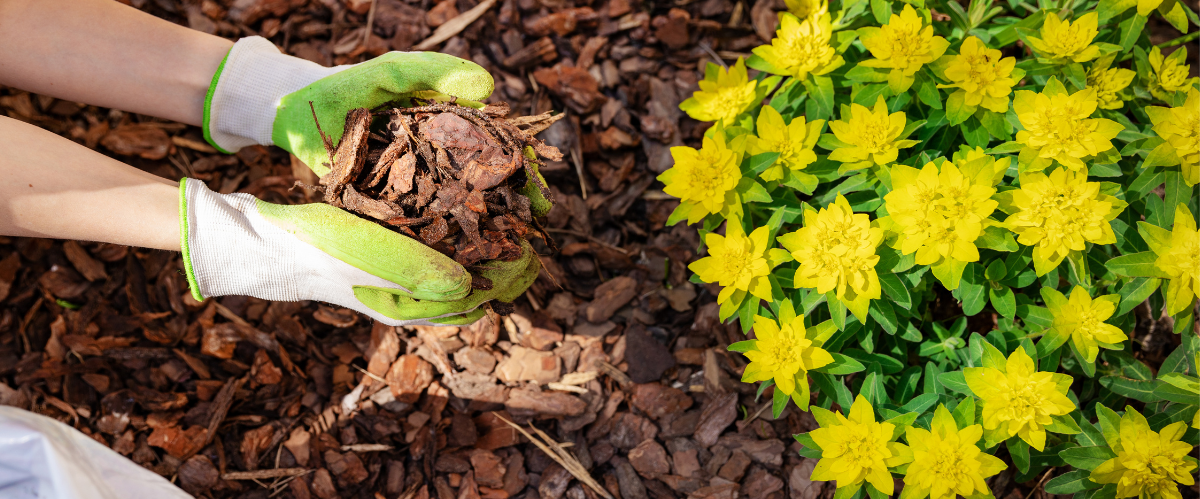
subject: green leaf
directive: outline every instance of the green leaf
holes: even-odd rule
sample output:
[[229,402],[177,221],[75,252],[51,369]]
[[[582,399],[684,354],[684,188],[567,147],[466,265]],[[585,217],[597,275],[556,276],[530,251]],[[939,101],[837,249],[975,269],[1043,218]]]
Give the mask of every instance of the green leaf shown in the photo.
[[962,400],[955,409],[952,414],[959,428],[965,428],[975,423],[975,400],[972,396]]
[[1066,449],[1060,452],[1059,455],[1065,462],[1073,467],[1083,470],[1093,470],[1101,464],[1109,459],[1117,457],[1107,446],[1089,446],[1087,447],[1074,447]]
[[843,76],[847,79],[855,82],[866,83],[876,83],[887,82],[888,78],[888,71],[878,69],[858,64],[848,70]]
[[828,119],[833,116],[834,102],[834,92],[832,78],[825,76],[812,76],[805,80],[804,84],[811,98],[817,105],[818,116],[808,116],[808,120],[824,119]]
[[853,396],[847,387],[843,384],[842,380],[824,373],[812,372],[811,376],[821,392],[835,401],[843,408],[848,408],[852,406],[853,400]]
[[918,98],[924,103],[933,109],[942,109],[942,105],[940,93],[937,88],[935,83],[927,77],[922,77],[917,90]]
[[745,202],[771,203],[772,199],[770,194],[763,185],[751,178],[743,177],[740,181],[736,189]]
[[756,349],[757,340],[746,340],[733,343],[734,344],[729,345],[728,350],[731,351],[742,353]]
[[822,457],[822,450],[818,444],[810,437],[808,433],[794,434],[794,439],[802,445],[802,446],[798,453],[803,457],[814,458],[818,459]]
[[891,2],[887,0],[871,0],[870,3],[872,13],[876,20],[880,25],[885,24],[889,21],[892,14]]
[[1009,252],[1017,251],[1019,247],[1014,237],[1011,232],[1003,228],[994,226],[989,226],[982,231],[974,243],[981,249],[990,249],[998,251]]
[[777,387],[773,390],[772,403],[772,414],[774,418],[778,418],[786,408],[788,403],[791,399],[789,395],[782,393],[784,392]]
[[912,306],[912,300],[908,289],[901,280],[893,273],[885,272],[879,274],[878,278],[883,292],[885,293],[892,303],[906,310],[910,310]]
[[1159,287],[1161,281],[1156,278],[1138,277],[1124,284],[1119,292],[1120,298],[1120,305],[1116,314],[1118,317],[1126,314],[1150,297]]
[[923,413],[927,410],[935,405],[939,399],[938,394],[932,393],[924,393],[913,398],[899,409],[902,411],[909,412]]
[[1080,63],[1074,63],[1062,67],[1062,69],[1067,80],[1079,90],[1081,90],[1086,87],[1086,72]]
[[1150,251],[1143,252],[1120,256],[1109,260],[1106,264],[1107,269],[1117,275],[1128,277],[1146,277],[1169,278],[1171,277],[1158,269],[1154,262],[1158,259],[1157,255]]
[[682,221],[686,221],[693,206],[691,203],[683,202],[675,208],[668,218],[666,225],[671,226],[675,225]]
[[1120,395],[1147,403],[1157,402],[1160,399],[1154,394],[1155,386],[1155,381],[1136,380],[1127,378],[1120,376],[1103,376],[1100,380],[1101,385]]
[[898,331],[899,322],[893,309],[889,301],[885,300],[871,300],[869,307],[869,314],[871,318],[875,319],[888,334],[895,335]]
[[1177,403],[1195,405],[1200,402],[1200,393],[1182,388],[1160,380],[1156,384],[1153,393],[1154,396],[1159,399]]
[[1028,472],[1030,464],[1029,453],[1029,445],[1019,438],[1014,436],[1008,439],[1006,443],[1011,457],[1018,470],[1022,473]]
[[1052,416],[1052,423],[1046,426],[1047,431],[1064,434],[1078,434],[1082,432],[1082,430],[1074,419],[1067,415],[1062,415]]
[[1120,29],[1121,35],[1119,44],[1124,51],[1129,51],[1137,41],[1142,33],[1144,27],[1147,21],[1146,17],[1140,15],[1136,15],[1128,18],[1120,23]]
[[1071,494],[1087,490],[1101,487],[1101,485],[1091,481],[1088,477],[1090,476],[1090,471],[1082,470],[1074,470],[1056,477],[1047,482],[1044,487],[1045,492],[1049,494]]
[[1137,0],[1100,0],[1096,8],[1098,15],[1098,21],[1103,24],[1110,19],[1137,5]]
[[857,360],[851,357],[839,353],[829,352],[833,358],[833,362],[812,371],[817,372],[836,375],[845,375],[863,371],[865,370],[865,366]]
[[951,390],[971,396],[975,395],[970,389],[966,382],[962,371],[952,371],[939,374],[937,378],[939,383],[943,386]]
[[997,313],[1004,317],[1010,318],[1014,318],[1016,313],[1016,303],[1015,296],[1011,288],[1001,284],[1000,287],[996,288],[989,287],[988,292],[990,302]]
[[743,171],[753,172],[754,176],[758,175],[774,164],[781,154],[777,152],[766,152],[751,156],[746,159],[746,166]]
[[987,301],[983,276],[983,268],[977,263],[970,263],[967,268],[957,291],[958,296],[962,303],[962,310],[964,315],[971,316],[979,313],[984,307]]

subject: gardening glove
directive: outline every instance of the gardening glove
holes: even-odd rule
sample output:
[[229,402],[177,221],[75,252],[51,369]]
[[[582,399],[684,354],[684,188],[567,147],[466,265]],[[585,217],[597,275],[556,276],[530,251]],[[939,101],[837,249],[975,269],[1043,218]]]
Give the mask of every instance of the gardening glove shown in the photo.
[[276,145],[292,153],[321,176],[329,171],[328,156],[314,120],[314,111],[322,129],[336,143],[343,135],[345,115],[354,108],[374,108],[388,102],[415,96],[425,97],[450,96],[469,101],[481,101],[491,94],[494,84],[491,74],[475,63],[449,55],[429,52],[391,52],[359,64],[327,68],[306,60],[283,54],[268,40],[256,36],[242,39],[235,43],[214,76],[206,97],[203,121],[204,137],[222,152],[232,152],[249,145]]
[[248,194],[221,194],[211,191],[202,181],[184,178],[180,185],[181,248],[190,290],[198,301],[210,296],[245,295],[276,301],[317,300],[356,310],[388,325],[469,324],[486,313],[478,306],[491,299],[511,302],[530,285],[540,269],[540,261],[526,242],[522,257],[512,262],[484,262],[480,274],[493,282],[492,289],[472,291],[472,278],[466,269],[446,256],[416,240],[326,204],[280,205],[264,202]]

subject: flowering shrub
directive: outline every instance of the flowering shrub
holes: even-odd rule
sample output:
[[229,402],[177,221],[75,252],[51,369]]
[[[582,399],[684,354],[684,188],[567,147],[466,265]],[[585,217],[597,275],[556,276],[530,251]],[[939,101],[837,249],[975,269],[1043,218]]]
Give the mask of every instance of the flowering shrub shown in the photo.
[[[713,285],[721,321],[736,321],[751,339],[729,346],[746,357],[742,382],[760,383],[758,394],[771,397],[776,418],[790,404],[811,412],[821,428],[796,436],[804,456],[818,459],[811,479],[837,481],[837,499],[892,495],[900,478],[903,498],[988,497],[986,479],[1012,467],[1019,483],[1043,477],[1046,492],[1088,498],[1181,497],[1180,487],[1193,484],[1200,422],[1200,348],[1195,317],[1200,289],[1200,238],[1196,184],[1200,182],[1200,89],[1183,43],[1196,39],[1200,17],[1178,0],[1072,0],[1064,2],[1002,2],[935,0],[786,0],[774,38],[728,68],[709,63],[699,90],[680,106],[690,117],[711,123],[699,148],[672,147],[675,165],[659,177],[681,202],[668,223],[697,224],[707,256],[691,264],[692,281]],[[1186,35],[1154,46],[1146,28],[1148,16],[1158,16]],[[1150,342],[1135,312],[1174,330]]]

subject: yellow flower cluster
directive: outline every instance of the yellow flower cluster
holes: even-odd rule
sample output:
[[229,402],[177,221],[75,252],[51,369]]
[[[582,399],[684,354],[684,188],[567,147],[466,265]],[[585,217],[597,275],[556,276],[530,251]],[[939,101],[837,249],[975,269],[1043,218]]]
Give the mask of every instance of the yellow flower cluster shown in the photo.
[[920,170],[903,165],[896,165],[891,169],[892,191],[884,197],[891,224],[890,230],[900,235],[892,245],[906,255],[915,253],[917,265],[930,265],[935,276],[949,289],[957,289],[966,263],[980,260],[975,242],[984,227],[994,222],[988,219],[999,204],[990,198],[996,193],[995,186],[1008,168],[1009,158],[998,161],[985,154],[982,148],[976,148],[961,156],[962,166],[943,160],[940,166],[931,161]]
[[1181,47],[1168,56],[1164,57],[1160,48],[1154,47],[1149,55],[1149,62],[1155,74],[1149,85],[1149,90],[1154,97],[1167,102],[1171,102],[1172,96],[1175,92],[1192,88],[1200,79],[1196,77],[1190,77],[1189,65],[1184,63],[1187,59],[1187,51],[1185,47]]
[[683,146],[672,147],[670,151],[675,165],[657,177],[665,184],[664,192],[681,199],[681,209],[686,211],[689,224],[697,222],[709,214],[720,213],[724,215],[737,214],[741,205],[735,189],[742,177],[740,169],[741,150],[731,149],[726,141],[724,133],[717,132],[711,137],[704,137],[701,150]]
[[705,241],[709,255],[690,264],[689,268],[704,282],[715,282],[723,287],[718,297],[722,317],[729,317],[749,294],[761,299],[771,300],[772,289],[768,276],[773,268],[790,259],[786,251],[776,248],[768,248],[768,229],[764,227],[757,228],[747,237],[738,219],[730,219],[726,226],[726,236],[713,233],[707,234]]
[[985,480],[1007,468],[1003,461],[980,450],[977,444],[983,435],[983,427],[976,423],[960,429],[951,413],[942,405],[938,405],[929,430],[913,427],[906,428],[905,435],[913,456],[912,462],[905,472],[905,487],[899,499],[920,499],[928,496],[932,499],[953,499],[957,497],[984,497],[992,495]]
[[995,434],[988,441],[1002,441],[1016,435],[1039,452],[1045,449],[1046,427],[1052,425],[1054,416],[1062,416],[1074,411],[1075,405],[1066,395],[1072,380],[1069,375],[1050,372],[1039,372],[1032,359],[1022,347],[1018,347],[1008,358],[1005,365],[996,367],[971,367],[964,370],[966,383],[973,393],[983,401],[982,416],[984,429]]
[[785,0],[785,4],[789,13],[800,19],[816,18],[820,16],[828,13],[828,4],[826,0]]
[[1095,89],[1099,109],[1121,109],[1126,99],[1122,94],[1124,90],[1130,85],[1136,75],[1135,71],[1129,69],[1109,67],[1114,59],[1111,55],[1101,59],[1090,68],[1087,74],[1086,81],[1087,88]]
[[[817,336],[815,329],[807,329],[804,325],[804,315],[797,314],[790,300],[783,300],[778,320],[756,315],[754,321],[754,340],[750,340],[753,346],[743,353],[750,361],[742,375],[742,382],[774,381],[776,389],[789,396],[801,410],[808,410],[810,395],[808,372],[833,363],[833,357],[821,347],[826,337]],[[836,331],[830,328],[828,335]]]
[[1060,168],[1047,175],[1040,173],[1027,173],[1020,176],[1020,189],[997,194],[1001,209],[1010,213],[1003,224],[1018,235],[1018,243],[1034,247],[1033,259],[1036,274],[1040,276],[1055,268],[1072,252],[1086,250],[1086,243],[1111,244],[1117,241],[1109,222],[1124,210],[1126,202],[1101,192],[1099,182],[1087,182],[1086,172],[1073,172]]
[[1200,91],[1194,88],[1188,90],[1187,99],[1183,106],[1170,108],[1155,106],[1149,106],[1144,109],[1151,120],[1153,130],[1166,142],[1158,147],[1178,158],[1185,182],[1191,187],[1200,182]]
[[1108,349],[1122,349],[1120,343],[1128,339],[1127,335],[1120,329],[1115,326],[1105,323],[1115,312],[1120,301],[1119,295],[1115,294],[1100,296],[1093,300],[1086,289],[1077,285],[1072,291],[1069,299],[1055,289],[1048,287],[1043,288],[1041,293],[1053,318],[1052,326],[1041,341],[1047,345],[1039,345],[1039,350],[1051,351],[1059,347],[1069,339],[1077,352],[1082,355],[1084,362],[1094,363],[1100,347]]
[[804,116],[798,116],[792,119],[791,124],[785,124],[782,116],[772,106],[766,105],[762,108],[756,124],[757,135],[748,138],[748,149],[751,156],[768,152],[778,152],[779,156],[775,163],[760,174],[762,180],[771,181],[785,179],[785,173],[790,172],[795,175],[813,176],[801,173],[807,166],[818,159],[813,149],[825,124],[824,120],[806,121]]
[[1098,33],[1098,13],[1088,12],[1072,23],[1068,20],[1061,20],[1055,12],[1047,12],[1039,37],[1029,37],[1029,43],[1038,56],[1055,64],[1069,64],[1073,62],[1085,62],[1101,56],[1100,48],[1091,43]]
[[738,58],[734,66],[727,69],[713,66],[712,78],[707,77],[698,83],[699,89],[689,98],[680,104],[680,108],[695,120],[721,123],[727,126],[732,125],[736,117],[748,110],[757,100],[761,100],[762,96],[759,92],[760,82],[749,80],[747,70],[742,59]]
[[1169,231],[1145,222],[1140,223],[1141,232],[1152,252],[1156,255],[1155,266],[1167,276],[1170,280],[1166,289],[1167,312],[1172,315],[1191,308],[1195,299],[1200,297],[1200,234],[1192,214],[1185,204],[1181,203],[1176,206],[1173,229]]
[[943,37],[934,36],[933,26],[927,26],[911,5],[905,4],[901,14],[892,14],[888,22],[881,27],[865,27],[858,30],[861,42],[870,52],[874,58],[862,61],[858,64],[867,67],[890,69],[888,80],[890,89],[895,93],[906,92],[914,82],[914,74],[922,67],[941,57],[949,46],[949,42]]
[[799,230],[779,237],[779,241],[799,264],[793,283],[796,288],[815,288],[819,293],[835,292],[835,296],[861,321],[865,321],[870,300],[881,298],[881,288],[875,268],[879,260],[875,250],[883,240],[883,230],[873,226],[867,214],[855,214],[844,196],[838,195],[835,202],[817,212],[804,211],[804,227]]
[[771,68],[771,73],[795,77],[798,80],[804,80],[809,74],[824,75],[836,69],[844,64],[844,60],[830,44],[833,32],[828,14],[802,19],[785,11],[779,15],[780,27],[770,45],[757,46],[752,52],[762,58]]
[[850,117],[843,116],[843,120],[830,122],[830,128],[836,138],[846,146],[834,149],[829,156],[830,160],[844,163],[842,170],[847,171],[885,165],[896,161],[900,149],[909,148],[917,144],[917,140],[905,140],[901,138],[907,123],[905,112],[888,113],[886,102],[881,95],[872,109],[856,103],[850,105]]
[[1025,146],[1020,153],[1019,162],[1026,167],[1026,171],[1036,171],[1044,169],[1054,161],[1075,171],[1086,171],[1087,166],[1084,160],[1113,148],[1112,141],[1125,127],[1112,120],[1090,117],[1099,105],[1095,88],[1087,88],[1069,95],[1058,79],[1052,79],[1040,93],[1022,90],[1016,92],[1013,108],[1024,129],[1016,134],[1016,141]]
[[961,45],[959,54],[952,56],[944,69],[944,76],[952,84],[939,84],[938,88],[958,88],[949,97],[948,104],[960,99],[969,114],[979,107],[998,113],[1005,113],[1009,108],[1009,97],[1016,82],[1012,75],[1017,60],[1013,57],[1002,58],[1000,50],[987,48],[977,37],[972,36],[965,39]]
[[1187,429],[1184,422],[1175,422],[1156,432],[1149,427],[1146,418],[1132,408],[1128,408],[1120,421],[1118,438],[1110,442],[1112,450],[1117,456],[1102,463],[1091,472],[1090,479],[1098,484],[1116,484],[1116,497],[1121,498],[1131,497],[1177,499],[1182,499],[1178,484],[1190,486],[1195,483],[1194,470],[1198,467],[1195,459],[1189,456],[1194,444],[1181,441]]
[[863,396],[859,394],[851,406],[848,417],[819,407],[812,407],[812,414],[821,427],[808,433],[821,450],[822,456],[813,469],[810,480],[819,481],[837,480],[837,489],[845,489],[852,495],[866,483],[888,496],[894,492],[894,483],[889,469],[912,461],[913,456],[908,447],[895,441],[898,436],[892,423],[875,421],[874,409]]

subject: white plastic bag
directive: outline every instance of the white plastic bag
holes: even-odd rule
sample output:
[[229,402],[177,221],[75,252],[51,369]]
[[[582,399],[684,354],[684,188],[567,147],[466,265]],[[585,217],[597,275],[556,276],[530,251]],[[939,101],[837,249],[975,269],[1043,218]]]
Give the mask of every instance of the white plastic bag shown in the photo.
[[53,419],[9,406],[0,406],[0,499],[127,499],[142,498],[165,499],[188,499],[192,497],[160,476],[142,467],[67,425]]

